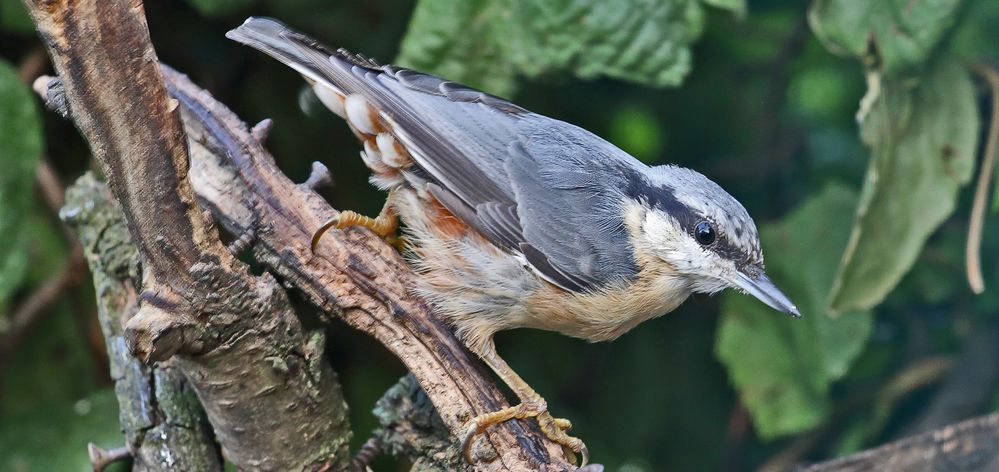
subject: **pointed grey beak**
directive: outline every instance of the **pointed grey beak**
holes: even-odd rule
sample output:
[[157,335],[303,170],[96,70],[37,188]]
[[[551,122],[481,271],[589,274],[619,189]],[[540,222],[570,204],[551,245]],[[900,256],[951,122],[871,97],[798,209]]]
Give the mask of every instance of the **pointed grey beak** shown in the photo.
[[754,277],[739,271],[734,283],[738,288],[760,300],[767,305],[779,311],[789,314],[794,317],[802,316],[794,303],[761,271]]

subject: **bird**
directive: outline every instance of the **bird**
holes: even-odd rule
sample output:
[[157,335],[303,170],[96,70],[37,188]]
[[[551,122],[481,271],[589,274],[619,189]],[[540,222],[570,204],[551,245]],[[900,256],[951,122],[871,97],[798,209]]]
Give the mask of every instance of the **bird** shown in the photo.
[[588,450],[581,440],[568,434],[572,422],[550,415],[546,401],[498,355],[493,338],[497,332],[519,328],[548,330],[593,342],[613,340],[645,321],[674,310],[693,293],[713,294],[729,287],[748,294],[779,311],[800,318],[798,307],[766,276],[757,227],[743,205],[713,181],[693,170],[673,165],[648,166],[611,143],[575,125],[532,112],[505,99],[432,75],[379,62],[343,49],[333,50],[271,18],[251,17],[225,36],[265,53],[300,73],[321,102],[345,120],[363,146],[361,157],[372,173],[370,182],[387,193],[385,206],[376,218],[345,210],[314,232],[313,251],[325,231],[362,226],[387,239],[397,234],[400,218],[405,227],[406,255],[419,277],[413,290],[435,306],[435,313],[453,328],[457,337],[509,386],[521,403],[470,419],[460,436],[464,459],[473,464],[473,439],[493,425],[514,419],[535,418],[545,436],[588,461]]

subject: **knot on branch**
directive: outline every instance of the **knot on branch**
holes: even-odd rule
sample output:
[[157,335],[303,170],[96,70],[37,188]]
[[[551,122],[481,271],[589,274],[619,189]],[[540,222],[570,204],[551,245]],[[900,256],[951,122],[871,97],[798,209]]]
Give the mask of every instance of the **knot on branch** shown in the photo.
[[195,320],[183,314],[183,310],[171,310],[146,301],[142,303],[136,314],[125,323],[125,339],[132,354],[146,364],[167,360],[177,353],[192,354],[204,351],[206,347],[205,336],[207,329]]

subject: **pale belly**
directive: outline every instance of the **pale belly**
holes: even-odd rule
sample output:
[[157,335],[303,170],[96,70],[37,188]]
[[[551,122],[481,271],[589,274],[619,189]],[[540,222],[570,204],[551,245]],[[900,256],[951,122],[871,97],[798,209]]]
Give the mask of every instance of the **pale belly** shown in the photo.
[[460,338],[474,350],[499,331],[524,327],[553,331],[594,342],[614,339],[642,322],[674,310],[691,293],[686,283],[672,274],[642,269],[635,279],[592,293],[568,292],[541,279],[517,257],[493,246],[484,238],[454,219],[450,214],[441,215],[442,208],[408,186],[400,186],[392,192],[392,203],[407,226],[407,237],[411,245],[409,259],[420,276],[416,291],[435,305],[440,316],[453,326]]

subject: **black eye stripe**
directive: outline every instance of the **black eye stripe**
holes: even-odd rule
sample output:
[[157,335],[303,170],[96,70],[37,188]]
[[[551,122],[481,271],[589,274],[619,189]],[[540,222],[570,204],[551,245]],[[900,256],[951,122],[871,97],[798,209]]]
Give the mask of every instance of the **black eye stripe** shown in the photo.
[[[630,185],[625,189],[625,195],[634,200],[645,202],[649,207],[658,209],[668,214],[677,220],[687,233],[696,239],[696,227],[701,222],[710,222],[705,215],[679,201],[675,196],[672,189],[667,187],[650,185],[647,180],[635,173],[629,180]],[[746,253],[730,239],[730,235],[711,222],[714,235],[714,241],[704,247],[723,258],[733,261],[740,268],[754,263],[759,258]]]

